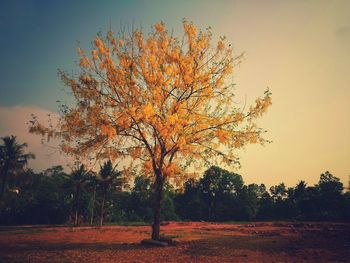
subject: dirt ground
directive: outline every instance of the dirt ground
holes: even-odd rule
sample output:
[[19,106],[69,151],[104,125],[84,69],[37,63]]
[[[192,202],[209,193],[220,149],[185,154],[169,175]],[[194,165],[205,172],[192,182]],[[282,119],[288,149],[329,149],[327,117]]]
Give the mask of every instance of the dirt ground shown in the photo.
[[350,262],[350,224],[332,223],[285,223],[262,222],[242,224],[221,224],[198,222],[181,223],[169,222],[161,227],[163,234],[179,241],[178,245],[165,247],[151,247],[139,244],[141,240],[150,237],[150,226],[66,227],[62,226],[53,227],[41,226],[0,227],[0,262],[81,262],[85,263],[96,262],[219,262]]

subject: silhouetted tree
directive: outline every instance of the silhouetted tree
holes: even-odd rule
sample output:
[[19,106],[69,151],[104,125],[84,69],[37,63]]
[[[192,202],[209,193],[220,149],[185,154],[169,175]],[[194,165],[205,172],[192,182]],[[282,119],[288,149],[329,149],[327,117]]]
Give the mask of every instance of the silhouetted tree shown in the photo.
[[25,149],[28,145],[26,143],[18,144],[16,140],[16,136],[10,136],[2,137],[3,144],[0,147],[0,167],[1,181],[0,198],[0,202],[2,202],[3,196],[5,189],[6,182],[10,174],[15,175],[18,171],[23,169],[27,164],[28,160],[35,158],[34,154],[30,153],[25,153]]
[[263,184],[262,183],[259,187],[259,210],[257,215],[257,219],[262,220],[269,220],[273,219],[274,214],[273,213],[273,209],[274,205],[273,200],[271,196],[267,190],[265,185]]
[[343,189],[343,185],[337,177],[333,176],[330,172],[326,171],[325,173],[321,174],[319,182],[317,186],[319,193],[319,201],[321,217],[322,220],[334,220],[341,217],[342,212],[343,213],[341,205],[343,202],[343,198],[342,193]]
[[232,200],[236,196],[243,186],[243,178],[239,175],[220,168],[216,166],[213,166],[206,171],[205,172],[203,178],[199,180],[199,185],[201,196],[207,207],[206,216],[206,220],[227,220],[232,212],[234,207],[230,204]]
[[98,180],[96,174],[93,172],[91,172],[91,176],[86,186],[88,190],[90,193],[89,203],[88,206],[90,221],[90,225],[93,225],[94,222],[95,212],[96,195],[98,184]]
[[240,203],[241,211],[241,219],[244,220],[255,220],[258,212],[259,210],[259,185],[255,184],[250,184],[247,186],[244,185],[239,193],[238,200],[239,205]]
[[201,198],[199,188],[199,182],[194,179],[190,179],[184,183],[184,189],[183,193],[180,192],[176,195],[175,200],[176,211],[179,216],[183,219],[188,220],[194,220],[196,221],[203,220],[204,203]]
[[68,176],[68,182],[72,184],[74,188],[73,200],[74,204],[73,206],[74,208],[74,224],[77,226],[79,223],[78,217],[79,215],[81,194],[84,189],[85,186],[90,179],[91,177],[91,173],[87,170],[86,170],[84,165],[82,164],[76,168],[74,168],[70,174]]
[[135,218],[137,220],[149,222],[152,220],[152,182],[150,178],[145,176],[137,176],[134,181],[134,186],[132,189],[130,199],[131,197],[129,209],[130,216]]
[[103,220],[105,215],[105,206],[106,198],[108,194],[111,190],[115,190],[118,188],[120,191],[122,187],[121,182],[121,172],[115,170],[110,160],[107,160],[100,168],[98,181],[98,185],[101,191],[100,217],[100,226],[104,225],[103,224]]

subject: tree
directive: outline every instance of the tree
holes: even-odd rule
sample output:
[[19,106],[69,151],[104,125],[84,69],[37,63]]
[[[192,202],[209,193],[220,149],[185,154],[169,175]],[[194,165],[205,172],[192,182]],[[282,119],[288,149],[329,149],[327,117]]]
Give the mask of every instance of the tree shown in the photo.
[[89,191],[92,191],[92,195],[90,196],[89,207],[90,220],[90,224],[93,225],[94,219],[95,206],[96,196],[96,192],[98,184],[98,180],[96,176],[95,177],[95,173],[90,179],[88,183],[87,187]]
[[288,195],[288,190],[283,182],[277,185],[270,187],[271,196],[274,202],[273,203],[273,209],[274,217],[280,219],[287,219],[289,216],[290,208],[289,210]]
[[307,206],[308,200],[309,198],[307,189],[307,185],[304,181],[300,181],[288,194],[288,198],[290,202],[294,204],[295,212],[295,217],[298,219],[305,219],[305,217],[304,217],[307,213]]
[[284,183],[280,183],[279,185],[273,186],[270,187],[270,190],[272,198],[276,201],[280,201],[286,198],[287,196],[287,191],[286,187]]
[[149,222],[152,217],[152,207],[151,203],[152,195],[152,183],[149,177],[142,176],[137,176],[134,181],[134,185],[131,191],[129,207],[128,206],[129,216],[135,220]]
[[242,55],[234,57],[230,46],[225,45],[225,38],[220,38],[216,45],[211,44],[212,37],[211,28],[199,32],[191,22],[183,21],[184,37],[178,38],[167,31],[163,23],[156,24],[150,34],[146,35],[137,29],[129,34],[122,32],[117,38],[111,30],[104,39],[100,36],[95,37],[91,54],[78,48],[80,59],[80,70],[77,75],[60,72],[61,79],[71,90],[76,102],[72,107],[63,106],[57,126],[44,125],[34,118],[29,131],[48,137],[59,137],[62,141],[61,148],[66,153],[76,155],[84,155],[90,158],[123,159],[152,178],[155,200],[153,210],[152,239],[158,240],[160,235],[160,224],[161,206],[164,194],[164,185],[166,181],[181,184],[193,170],[204,164],[225,162],[229,166],[237,163],[237,158],[233,150],[250,143],[265,143],[263,136],[264,130],[257,127],[255,120],[263,114],[271,103],[270,91],[266,91],[263,97],[257,99],[255,104],[246,110],[237,107],[233,100],[234,85],[230,77],[234,66],[240,62]]
[[320,175],[320,179],[316,187],[319,193],[318,200],[319,207],[322,207],[322,210],[320,211],[320,215],[323,220],[335,220],[341,217],[344,211],[342,211],[342,206],[344,195],[342,197],[343,185],[337,177],[333,176],[330,172],[326,171],[326,172]]
[[76,168],[74,168],[70,174],[68,176],[68,183],[72,184],[74,188],[73,200],[74,206],[73,204],[74,210],[74,223],[77,227],[79,223],[78,217],[79,215],[80,205],[81,199],[80,201],[82,191],[84,187],[90,179],[91,175],[89,171],[87,170],[83,164],[82,164]]
[[255,220],[259,210],[259,196],[260,186],[256,184],[250,184],[247,186],[244,185],[239,193],[239,202],[242,207],[242,219],[247,220]]
[[48,169],[31,177],[32,182],[24,188],[20,190],[19,197],[26,201],[23,205],[25,219],[21,220],[30,224],[57,224],[64,223],[68,218],[70,213],[69,204],[69,200],[66,189],[64,189],[65,179],[66,175],[53,167],[54,170]]
[[258,207],[259,205],[259,211],[257,215],[257,219],[260,220],[271,220],[273,217],[273,200],[271,197],[264,184],[261,184],[259,187],[258,193],[259,197],[259,202]]
[[205,171],[203,178],[199,181],[201,194],[204,200],[207,205],[207,219],[216,221],[219,220],[230,220],[230,212],[234,211],[232,205],[235,197],[237,197],[238,193],[242,188],[244,183],[242,177],[239,175],[220,168],[216,166],[212,166],[212,167]]
[[1,183],[0,202],[2,201],[7,179],[10,174],[14,174],[18,171],[23,169],[27,164],[29,159],[35,158],[34,154],[30,153],[26,153],[24,152],[27,145],[26,143],[20,144],[16,141],[16,136],[11,135],[11,136],[2,137],[3,145],[0,145],[0,165]]
[[107,160],[100,168],[99,176],[98,180],[99,180],[98,184],[101,190],[102,194],[101,204],[100,211],[100,226],[104,225],[103,224],[104,215],[105,211],[104,211],[106,199],[107,195],[111,189],[112,187],[121,189],[122,185],[121,184],[121,173],[115,170],[110,160]]
[[176,211],[179,216],[183,219],[187,220],[198,221],[203,220],[203,210],[204,212],[203,204],[200,193],[199,182],[193,178],[191,178],[184,183],[184,188],[183,193],[179,192],[175,198]]
[[318,185],[319,188],[321,192],[327,195],[341,194],[341,193],[343,190],[343,185],[338,178],[334,176],[328,171],[326,171],[326,172],[320,175],[320,179]]

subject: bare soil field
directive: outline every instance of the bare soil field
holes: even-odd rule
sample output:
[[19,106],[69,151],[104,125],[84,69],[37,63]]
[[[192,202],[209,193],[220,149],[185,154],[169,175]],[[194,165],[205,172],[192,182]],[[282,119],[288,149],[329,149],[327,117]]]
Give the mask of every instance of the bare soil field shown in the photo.
[[140,241],[150,236],[150,226],[112,226],[96,227],[34,226],[0,227],[0,262],[32,262],[81,262],[85,263],[94,262],[178,262],[309,262],[350,262],[350,224],[338,223],[315,223],[261,222],[242,224],[224,224],[197,222],[170,222],[163,225],[161,229],[163,234],[178,241],[178,245],[165,247],[156,247],[141,245]]

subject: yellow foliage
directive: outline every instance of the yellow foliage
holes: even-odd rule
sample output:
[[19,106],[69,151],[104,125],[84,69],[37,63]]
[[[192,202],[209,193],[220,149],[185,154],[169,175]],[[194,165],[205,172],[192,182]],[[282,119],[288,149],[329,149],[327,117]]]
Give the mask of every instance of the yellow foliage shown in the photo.
[[117,38],[112,32],[108,32],[106,40],[96,36],[91,53],[77,49],[80,60],[81,73],[79,77],[61,72],[61,77],[65,84],[70,87],[77,104],[63,112],[57,127],[44,126],[35,119],[31,128],[31,132],[50,137],[58,137],[62,139],[62,149],[65,153],[86,155],[96,159],[108,157],[114,159],[130,158],[138,161],[142,170],[147,174],[157,174],[179,182],[186,177],[184,170],[190,160],[199,161],[216,161],[231,163],[234,149],[242,147],[249,143],[264,143],[261,130],[254,125],[255,119],[261,116],[271,104],[271,95],[268,91],[251,106],[248,111],[240,109],[232,100],[233,88],[231,75],[237,58],[232,56],[232,50],[222,37],[217,43],[213,43],[211,30],[198,31],[194,24],[183,21],[184,37],[178,39],[167,31],[164,23],[156,23],[153,34],[145,35],[138,29],[128,35],[124,34]]
[[143,117],[146,121],[150,120],[150,119],[155,113],[155,111],[152,105],[152,104],[149,103],[145,105],[142,108],[142,113]]
[[220,130],[216,130],[216,136],[221,143],[225,143],[228,139],[228,133],[226,131],[222,130],[218,129]]
[[81,67],[86,68],[90,66],[90,63],[88,58],[84,56],[80,59],[80,65]]
[[116,132],[114,128],[110,125],[108,125],[102,124],[100,127],[101,130],[101,134],[107,136],[109,138],[114,138],[116,134]]
[[161,33],[165,31],[165,28],[163,23],[157,23],[156,25],[155,23],[155,28],[158,33]]

